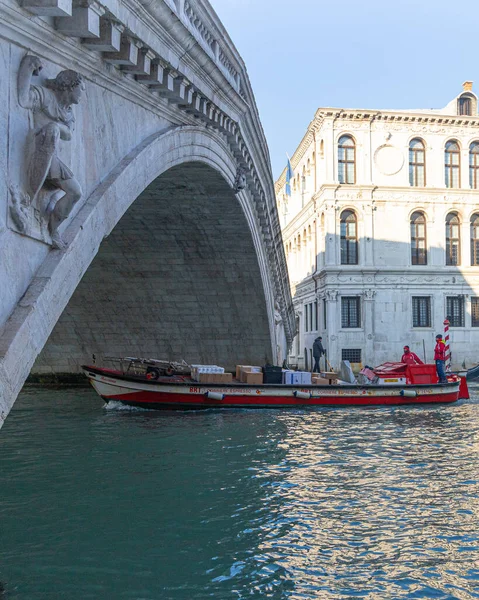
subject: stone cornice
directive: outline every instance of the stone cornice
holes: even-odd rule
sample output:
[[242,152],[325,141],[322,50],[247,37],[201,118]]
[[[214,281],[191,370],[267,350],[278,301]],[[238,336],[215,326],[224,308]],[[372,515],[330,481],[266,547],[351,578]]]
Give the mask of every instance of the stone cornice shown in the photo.
[[414,123],[444,125],[473,127],[475,126],[479,127],[479,115],[468,116],[462,115],[458,116],[454,115],[449,115],[438,112],[423,112],[405,111],[349,109],[319,108],[315,116],[315,122],[322,123],[326,119],[338,119],[352,121],[363,121],[369,123],[374,121],[387,122],[394,122],[407,124]]
[[[297,148],[293,154],[290,160],[293,170],[297,167],[307,151],[310,147],[316,132],[320,129],[322,122],[322,118],[316,118],[310,123],[306,132]],[[286,166],[275,183],[275,194],[277,195],[285,184],[286,176]]]

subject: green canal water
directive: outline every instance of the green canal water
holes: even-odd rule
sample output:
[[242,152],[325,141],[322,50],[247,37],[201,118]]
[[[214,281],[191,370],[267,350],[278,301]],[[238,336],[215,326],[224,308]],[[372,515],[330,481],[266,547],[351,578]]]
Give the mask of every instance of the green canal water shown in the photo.
[[374,599],[421,598],[460,599],[479,598],[479,395],[456,405],[432,407],[354,408],[278,411],[272,410],[180,413],[107,409],[91,389],[49,390],[28,389],[22,393],[0,433],[0,575],[2,600],[184,600],[201,599],[228,600],[266,598],[277,600],[370,598]]

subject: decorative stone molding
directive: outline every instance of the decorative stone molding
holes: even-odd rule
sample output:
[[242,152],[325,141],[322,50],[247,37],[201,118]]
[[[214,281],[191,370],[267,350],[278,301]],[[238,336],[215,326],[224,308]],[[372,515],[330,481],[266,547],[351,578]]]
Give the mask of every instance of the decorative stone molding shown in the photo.
[[389,144],[385,144],[376,149],[374,156],[374,161],[379,171],[383,174],[389,176],[396,174],[401,170],[404,164],[404,156],[400,149]]
[[94,39],[92,38],[83,40],[83,45],[90,50],[101,52],[119,52],[121,45],[121,35],[124,28],[120,25],[109,18],[109,17],[103,16],[100,19],[99,39]]
[[330,302],[336,302],[338,298],[338,294],[339,294],[338,290],[326,290],[325,293],[326,300]]
[[376,294],[376,291],[371,289],[366,289],[368,290],[363,291],[363,299],[366,301],[373,301]]
[[100,17],[105,13],[105,9],[95,2],[90,2],[84,6],[73,6],[71,15],[57,17],[55,20],[56,29],[65,35],[82,38],[100,38]]
[[31,13],[39,16],[56,17],[66,17],[72,15],[72,0],[22,0],[21,5]]

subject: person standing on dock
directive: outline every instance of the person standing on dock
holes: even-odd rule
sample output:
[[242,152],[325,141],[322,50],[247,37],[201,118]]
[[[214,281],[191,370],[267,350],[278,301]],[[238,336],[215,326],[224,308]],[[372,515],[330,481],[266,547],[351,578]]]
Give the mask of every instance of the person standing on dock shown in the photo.
[[318,336],[315,340],[313,344],[313,355],[314,361],[313,372],[319,372],[320,370],[319,362],[322,355],[325,354],[325,350],[322,344],[322,337]]
[[436,369],[439,380],[439,383],[447,383],[447,380],[445,370],[446,350],[446,346],[441,333],[436,336],[436,344],[434,352],[434,358],[436,365]]
[[405,345],[403,349],[404,350],[404,354],[402,355],[401,362],[407,364],[413,365],[418,364],[424,364],[418,356],[413,352],[411,352],[409,346]]

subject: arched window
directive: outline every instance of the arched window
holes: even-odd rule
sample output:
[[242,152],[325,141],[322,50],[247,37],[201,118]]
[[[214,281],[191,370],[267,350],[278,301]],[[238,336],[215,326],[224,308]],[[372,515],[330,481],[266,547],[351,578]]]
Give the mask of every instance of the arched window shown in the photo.
[[456,188],[460,187],[460,148],[458,142],[451,140],[446,143],[445,152],[445,184],[447,188]]
[[409,145],[409,181],[411,186],[420,187],[425,187],[425,149],[423,141],[420,139],[413,139]]
[[446,265],[460,265],[460,222],[457,212],[450,212],[446,218]]
[[413,265],[427,265],[426,227],[426,219],[424,213],[417,211],[412,214],[410,222],[411,232],[411,259]]
[[358,250],[357,227],[357,221],[355,213],[350,210],[346,210],[341,213],[340,222],[341,252],[341,264],[358,264]]
[[469,150],[469,171],[470,189],[479,189],[479,142],[476,141],[471,143]]
[[479,213],[476,213],[471,216],[470,228],[471,248],[471,266],[479,266]]
[[458,99],[458,115],[472,116],[472,99],[471,95],[467,94],[462,94]]
[[338,175],[339,183],[344,184],[354,184],[356,179],[355,166],[355,143],[352,137],[348,136],[343,136],[339,139],[338,146]]

